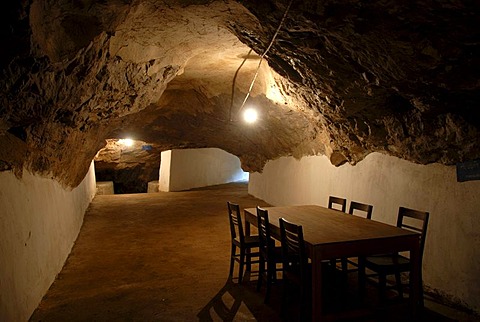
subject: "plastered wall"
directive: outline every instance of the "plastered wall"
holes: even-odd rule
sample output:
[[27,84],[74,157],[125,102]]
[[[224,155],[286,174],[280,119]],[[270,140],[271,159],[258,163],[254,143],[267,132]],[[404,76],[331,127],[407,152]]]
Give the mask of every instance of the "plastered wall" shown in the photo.
[[290,157],[282,158],[267,163],[262,174],[256,173],[250,174],[249,193],[274,205],[303,204],[316,204],[327,206],[328,195],[334,195],[374,205],[372,219],[395,225],[399,206],[403,206],[431,212],[423,262],[424,283],[449,299],[467,306],[480,313],[480,279],[478,275],[480,268],[480,181],[456,182],[455,166],[429,165],[418,165],[394,157],[373,153],[355,166],[347,164],[340,167],[333,167],[326,156],[303,157],[300,161]]
[[171,164],[172,150],[167,150],[169,151],[165,151],[161,152],[161,161],[159,171],[159,191],[163,191],[167,192],[170,191],[170,172]]
[[22,178],[18,179],[10,172],[0,172],[0,321],[7,322],[18,322],[27,321],[63,266],[82,225],[84,213],[95,193],[95,178],[93,162],[88,173],[80,185],[72,190],[66,189],[53,180],[33,175],[25,171]]
[[181,149],[162,152],[161,159],[159,185],[160,191],[177,191],[237,181],[248,178],[248,175],[241,170],[240,161],[237,157],[220,149],[214,148],[206,148],[204,149]]

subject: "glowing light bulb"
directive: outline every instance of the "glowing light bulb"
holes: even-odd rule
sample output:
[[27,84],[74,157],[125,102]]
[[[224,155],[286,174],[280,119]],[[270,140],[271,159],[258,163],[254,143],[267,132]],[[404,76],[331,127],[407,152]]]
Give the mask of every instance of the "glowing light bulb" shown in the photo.
[[256,122],[257,118],[258,118],[258,114],[256,110],[252,108],[248,108],[244,111],[243,115],[245,122],[249,123],[253,123]]
[[132,139],[128,138],[124,139],[120,139],[119,142],[119,143],[125,146],[129,147],[133,146],[134,142]]

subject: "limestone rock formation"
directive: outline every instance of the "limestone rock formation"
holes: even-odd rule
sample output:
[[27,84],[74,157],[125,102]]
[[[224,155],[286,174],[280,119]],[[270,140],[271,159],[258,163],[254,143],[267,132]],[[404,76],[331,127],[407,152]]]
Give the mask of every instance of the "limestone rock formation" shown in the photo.
[[[89,163],[108,139],[120,138],[127,133],[137,139],[157,144],[160,149],[204,147],[217,147],[239,156],[245,171],[261,171],[266,161],[286,155],[300,156],[322,153],[328,155],[333,164],[356,163],[373,151],[388,153],[414,162],[451,164],[480,157],[479,67],[480,63],[479,2],[467,0],[435,1],[316,1],[274,0],[254,1],[206,0],[169,0],[55,1],[26,0],[6,2],[2,11],[1,34],[5,45],[0,54],[0,170],[13,170],[19,176],[24,169],[51,176],[68,186],[76,186],[86,173]],[[257,104],[261,119],[254,127],[239,121],[239,110],[263,54],[270,44],[247,104]],[[233,76],[251,48],[255,51],[246,60],[233,85]],[[277,38],[271,41],[280,25]]]
[[125,143],[125,139],[116,140],[108,139],[105,148],[101,149],[94,158],[95,163],[96,181],[114,181],[114,193],[134,193],[147,192],[148,181],[158,181],[159,177],[159,170],[161,158],[161,151],[157,145],[141,141],[132,140],[131,145]]

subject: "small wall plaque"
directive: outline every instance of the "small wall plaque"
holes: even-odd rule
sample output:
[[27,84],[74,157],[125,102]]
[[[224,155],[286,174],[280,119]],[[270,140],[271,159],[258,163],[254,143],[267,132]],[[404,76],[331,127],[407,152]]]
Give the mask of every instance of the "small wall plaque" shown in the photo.
[[152,150],[152,145],[142,145],[142,150],[148,151]]
[[475,180],[480,180],[480,159],[476,159],[476,160],[469,161],[461,163],[457,163],[456,167],[457,177],[457,182],[461,182]]

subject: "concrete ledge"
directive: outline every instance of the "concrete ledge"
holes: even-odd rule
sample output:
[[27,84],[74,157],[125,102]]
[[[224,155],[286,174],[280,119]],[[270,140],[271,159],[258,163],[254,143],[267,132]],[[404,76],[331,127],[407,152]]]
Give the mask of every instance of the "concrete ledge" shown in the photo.
[[154,193],[159,192],[159,182],[158,180],[156,181],[152,181],[148,182],[147,194],[148,193]]
[[95,194],[99,195],[103,195],[114,194],[114,186],[113,181],[102,181],[96,183],[97,193]]

